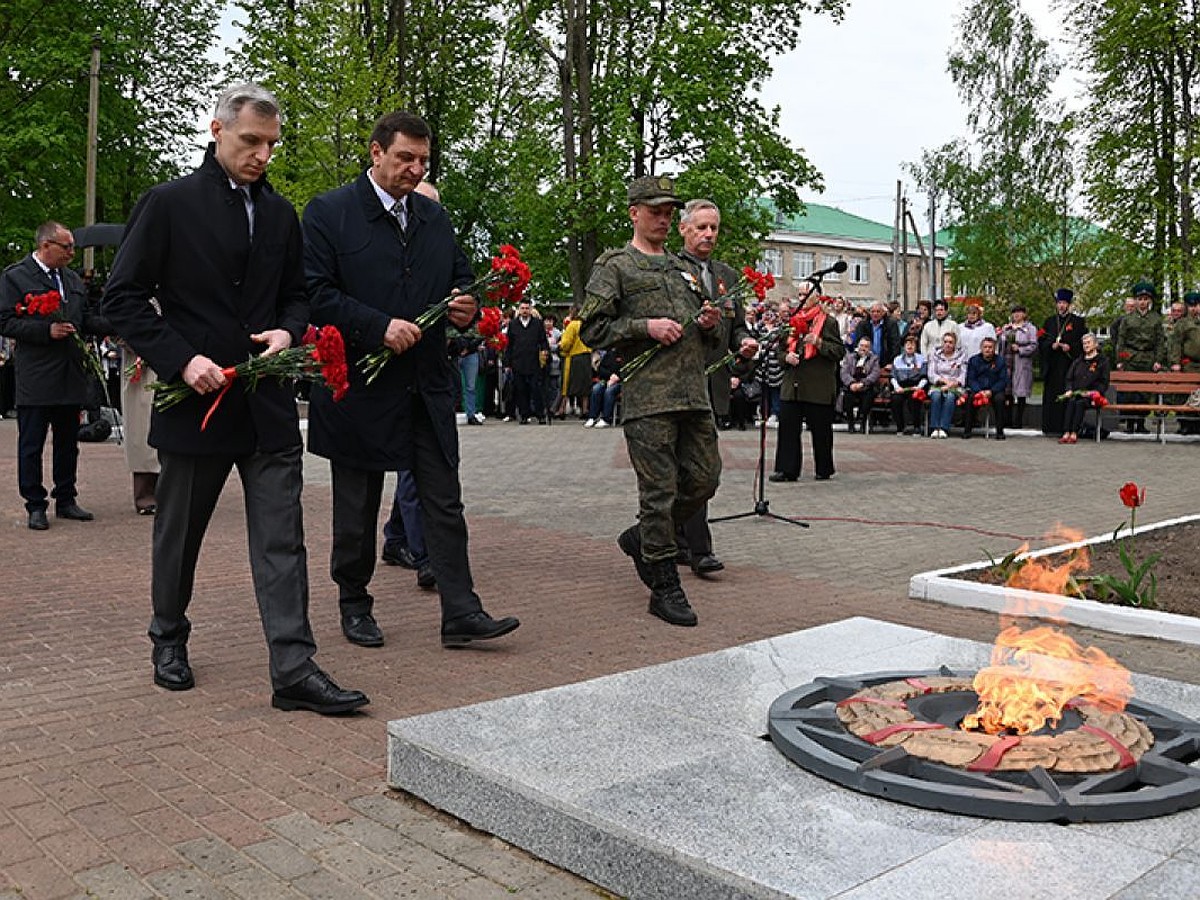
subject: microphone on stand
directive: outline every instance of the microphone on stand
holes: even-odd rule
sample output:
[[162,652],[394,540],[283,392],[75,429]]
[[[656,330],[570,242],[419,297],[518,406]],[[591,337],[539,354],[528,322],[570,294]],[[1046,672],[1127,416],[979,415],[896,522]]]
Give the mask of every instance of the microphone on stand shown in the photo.
[[844,273],[848,268],[848,263],[844,260],[838,260],[833,266],[813,272],[807,277],[806,281],[817,281],[827,274],[836,273]]

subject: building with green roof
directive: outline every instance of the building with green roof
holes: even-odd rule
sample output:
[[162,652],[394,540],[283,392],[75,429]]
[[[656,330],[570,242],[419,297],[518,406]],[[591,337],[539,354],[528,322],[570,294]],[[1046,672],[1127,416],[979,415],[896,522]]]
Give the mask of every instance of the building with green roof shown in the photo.
[[[891,225],[876,222],[830,206],[809,202],[802,214],[786,215],[778,211],[769,200],[761,200],[773,217],[772,228],[763,242],[759,266],[775,276],[777,297],[794,297],[800,285],[815,271],[831,267],[839,260],[845,260],[848,267],[844,274],[830,273],[822,279],[825,294],[842,297],[858,306],[897,299],[906,310],[914,308],[918,299],[929,297],[928,256],[930,249],[928,235],[918,235],[911,231],[897,233]],[[937,278],[941,287],[937,296],[945,296],[947,237],[944,232],[937,235],[937,245],[933,250]],[[897,278],[893,279],[893,255],[901,263]]]

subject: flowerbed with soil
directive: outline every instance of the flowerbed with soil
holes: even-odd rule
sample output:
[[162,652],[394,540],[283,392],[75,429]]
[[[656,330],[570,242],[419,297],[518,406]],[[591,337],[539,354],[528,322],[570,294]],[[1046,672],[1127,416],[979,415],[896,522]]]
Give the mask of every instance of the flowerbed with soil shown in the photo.
[[[1190,521],[1138,533],[1130,546],[1125,530],[1121,534],[1139,563],[1157,553],[1162,555],[1152,570],[1157,580],[1155,604],[1152,608],[1159,611],[1200,618],[1200,532],[1200,522]],[[1128,577],[1116,543],[1110,540],[1087,545],[1090,561],[1086,575],[1110,575],[1123,579]],[[1004,584],[1004,575],[997,572],[995,566],[952,573],[949,577],[986,584],[999,585]],[[1053,566],[1065,564],[1073,550],[1040,557],[1045,564]],[[1117,603],[1111,598],[1098,597],[1084,576],[1081,582],[1086,598],[1102,602]]]

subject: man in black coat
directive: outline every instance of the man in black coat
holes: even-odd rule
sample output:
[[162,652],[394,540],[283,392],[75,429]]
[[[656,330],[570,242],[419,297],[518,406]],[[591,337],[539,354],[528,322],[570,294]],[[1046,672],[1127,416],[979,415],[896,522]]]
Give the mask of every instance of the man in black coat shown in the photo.
[[882,302],[875,302],[870,306],[868,318],[860,322],[854,333],[850,346],[852,350],[864,338],[871,342],[872,351],[878,356],[881,368],[887,368],[885,375],[889,374],[892,361],[901,353],[902,345],[900,335],[888,315],[887,307]]
[[547,423],[543,400],[543,367],[549,356],[549,342],[542,319],[533,315],[530,301],[522,299],[518,305],[517,313],[510,321],[506,332],[507,344],[505,355],[505,366],[512,371],[514,382],[514,400],[521,424],[527,424],[534,416],[543,424]]
[[[45,222],[35,233],[37,248],[28,257],[8,267],[0,278],[0,334],[14,338],[16,375],[15,397],[18,416],[18,482],[28,515],[29,529],[48,530],[48,495],[43,483],[43,450],[48,431],[53,431],[52,473],[57,517],[89,522],[95,517],[76,503],[79,414],[88,397],[90,374],[82,355],[84,351],[71,336],[84,331],[103,334],[107,323],[88,312],[84,282],[75,272],[65,267],[73,257],[75,247],[71,233],[58,222]],[[24,312],[29,297],[55,291],[62,302],[54,318]]]
[[301,509],[302,445],[291,385],[267,379],[250,392],[233,383],[205,430],[200,427],[216,393],[228,384],[222,369],[243,361],[253,353],[276,353],[302,340],[308,320],[300,228],[293,208],[267,184],[264,171],[280,135],[280,112],[274,96],[255,84],[228,87],[218,99],[211,130],[214,140],[197,172],[151,189],[137,202],[104,294],[104,308],[116,330],[164,381],[184,380],[196,394],[168,410],[153,412],[149,441],[158,451],[161,464],[152,552],[153,654],[155,684],[174,691],[195,685],[186,646],[191,626],[185,613],[192,595],[196,564],[205,531],[231,469],[236,465],[244,491],[250,560],[260,613],[269,649],[274,707],[331,714],[348,712],[369,702],[361,692],[340,689],[312,660],[316,650],[308,618],[308,578]]
[[371,168],[352,183],[314,198],[304,212],[305,262],[314,322],[335,324],[343,333],[351,361],[385,346],[394,354],[369,386],[352,362],[349,393],[336,405],[328,391],[314,384],[310,403],[309,450],[331,461],[333,497],[331,574],[338,587],[343,633],[352,643],[378,647],[385,639],[373,616],[373,598],[368,589],[374,571],[377,523],[384,473],[409,469],[415,480],[425,528],[427,549],[442,603],[442,644],[451,647],[507,634],[520,625],[516,618],[491,619],[475,592],[467,552],[468,538],[458,474],[459,448],[455,417],[459,378],[446,352],[445,319],[461,330],[474,320],[478,306],[468,294],[451,300],[447,315],[423,331],[414,323],[421,313],[474,279],[443,207],[414,191],[428,167],[431,133],[427,124],[416,115],[397,111],[380,118],[370,139]]
[[1082,339],[1087,330],[1086,319],[1072,312],[1073,292],[1066,288],[1059,288],[1055,294],[1056,310],[1045,322],[1038,336],[1044,384],[1042,406],[1042,430],[1045,435],[1059,435],[1063,433],[1063,423],[1066,403],[1057,399],[1066,389],[1066,376],[1072,362],[1082,354]]

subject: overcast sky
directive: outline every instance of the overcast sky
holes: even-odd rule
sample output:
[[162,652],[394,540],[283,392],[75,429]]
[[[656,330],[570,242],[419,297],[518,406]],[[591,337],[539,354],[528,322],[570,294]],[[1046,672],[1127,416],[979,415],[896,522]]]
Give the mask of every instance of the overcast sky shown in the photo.
[[[916,193],[903,169],[904,163],[919,161],[922,152],[966,134],[965,114],[947,70],[948,51],[956,39],[957,22],[966,0],[849,0],[849,8],[840,26],[825,17],[809,17],[803,22],[801,47],[777,61],[775,77],[766,85],[762,97],[768,107],[780,105],[782,131],[824,175],[825,192],[803,197],[891,225],[893,218],[896,179],[904,180],[919,228],[926,229],[926,198]],[[1055,43],[1060,22],[1045,0],[1023,0],[1023,8],[1033,19],[1041,35]],[[1060,80],[1060,94],[1068,97],[1078,74],[1066,73]]]
[[[848,10],[840,26],[826,17],[806,16],[800,48],[776,61],[774,77],[764,86],[763,99],[768,107],[780,105],[782,131],[824,175],[825,191],[803,197],[887,224],[893,221],[896,179],[904,180],[919,229],[927,229],[926,198],[916,192],[902,166],[919,160],[923,149],[933,148],[965,133],[965,114],[947,70],[947,59],[966,0],[848,0]],[[1020,0],[1042,36],[1057,44],[1060,18],[1048,8],[1052,0]],[[246,15],[228,5],[222,18],[221,34],[226,41],[233,38],[232,20]],[[1059,93],[1069,102],[1079,74],[1068,71],[1060,80]],[[201,149],[206,142],[210,111],[200,112]]]

